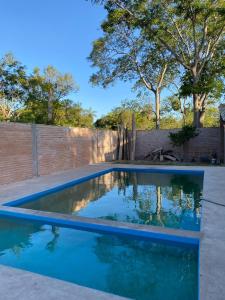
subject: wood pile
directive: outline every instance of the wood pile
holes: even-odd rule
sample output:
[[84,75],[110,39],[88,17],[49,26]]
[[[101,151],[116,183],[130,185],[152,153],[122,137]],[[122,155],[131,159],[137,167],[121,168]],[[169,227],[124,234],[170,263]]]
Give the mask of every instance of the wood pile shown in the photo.
[[179,158],[175,156],[175,155],[172,150],[163,150],[163,148],[158,148],[152,151],[147,155],[146,155],[144,159],[148,160],[157,161],[173,161],[171,162],[179,161]]

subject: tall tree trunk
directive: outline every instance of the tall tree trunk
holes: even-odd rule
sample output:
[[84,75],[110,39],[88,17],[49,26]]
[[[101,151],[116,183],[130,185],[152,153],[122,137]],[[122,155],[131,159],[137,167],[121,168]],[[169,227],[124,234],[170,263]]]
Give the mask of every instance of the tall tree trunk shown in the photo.
[[156,207],[156,216],[157,220],[161,226],[164,226],[163,222],[161,218],[161,214],[162,202],[161,187],[162,186],[156,186],[156,200],[157,198]]
[[201,104],[200,119],[200,127],[204,127],[205,113],[205,108],[208,95],[206,94],[205,94],[201,96]]
[[119,144],[118,159],[121,160],[122,160],[123,150],[123,141],[124,131],[124,127],[122,123],[119,127]]
[[160,94],[159,90],[156,90],[155,94],[155,98],[156,114],[156,129],[160,129]]
[[124,146],[124,158],[125,160],[129,160],[130,158],[130,149],[129,145],[130,147],[129,142],[129,133],[128,128],[125,128],[124,133],[124,141],[125,139]]
[[137,173],[133,172],[132,174],[131,172],[132,176],[133,192],[133,198],[135,202],[135,206],[136,204],[137,199],[138,201],[138,184],[137,177]]
[[133,111],[132,116],[132,125],[131,140],[131,147],[130,158],[132,161],[135,160],[135,156],[136,140],[136,125],[135,114]]
[[200,121],[200,128],[203,128],[204,126],[205,114],[205,110],[203,107],[202,110],[200,112],[200,118],[199,123]]
[[196,128],[200,128],[200,114],[199,99],[200,98],[199,95],[195,94],[193,94],[193,106],[194,110],[193,114],[194,112],[193,124]]
[[162,200],[161,195],[161,186],[157,186],[156,189],[157,202],[156,203],[156,214],[159,215],[160,215],[161,207],[161,203],[162,205],[161,200]]

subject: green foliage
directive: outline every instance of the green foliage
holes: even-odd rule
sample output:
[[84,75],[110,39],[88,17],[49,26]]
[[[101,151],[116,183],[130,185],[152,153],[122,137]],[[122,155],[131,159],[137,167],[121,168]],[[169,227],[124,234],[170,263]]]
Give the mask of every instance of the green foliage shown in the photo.
[[182,128],[179,132],[175,133],[171,133],[170,132],[169,137],[174,147],[175,146],[181,146],[183,145],[191,139],[199,135],[199,133],[194,126],[188,125],[186,125],[182,127]]
[[[59,102],[54,103],[54,121],[53,125],[76,127],[83,127],[92,128],[94,120],[94,112],[90,109],[84,109],[80,103],[75,103],[68,99],[66,99]],[[20,122],[27,123],[48,124],[47,114],[46,112],[47,110],[47,102],[38,101],[34,101],[31,108],[28,104],[25,108],[20,110],[19,118],[14,121]]]
[[31,111],[34,118],[34,122],[38,122],[51,124],[55,124],[55,109],[60,106],[61,103],[69,94],[78,90],[78,88],[71,75],[67,73],[66,74],[62,74],[56,69],[52,66],[47,66],[43,71],[42,75],[37,67],[28,78],[26,86],[27,92],[26,107]]
[[176,128],[189,124],[191,113],[192,115],[192,107],[190,99],[185,97],[181,97],[179,94],[175,94],[171,96],[170,96],[165,99],[164,100],[162,105],[163,109],[163,113],[166,115],[172,115],[174,119],[174,115],[178,116],[175,119],[178,126],[179,123],[179,126],[173,128]]
[[69,73],[61,74],[55,67],[49,66],[44,69],[42,73],[40,72],[39,68],[35,68],[33,72],[28,76],[24,66],[19,62],[10,54],[6,54],[0,61],[0,121],[12,121],[45,124],[51,124],[64,126],[91,127],[93,126],[94,113],[91,109],[83,109],[80,103],[74,103],[66,97],[78,90],[78,87]]
[[131,129],[132,125],[132,116],[133,112],[135,113],[136,123],[137,130],[138,129],[150,129],[154,128],[154,121],[152,113],[150,106],[145,103],[136,100],[126,101],[128,100],[121,102],[121,106],[114,109],[109,113],[96,121],[95,123],[95,127],[98,128],[104,128],[116,130],[119,127],[117,126],[123,124],[124,128]]
[[204,127],[219,127],[220,125],[220,117],[218,108],[214,106],[211,106],[207,108],[206,111],[205,119],[204,123]]
[[[136,25],[134,20],[130,17],[127,11],[116,7],[107,2],[106,8],[108,11],[107,19],[102,23],[103,36],[94,42],[92,51],[89,57],[93,67],[98,69],[91,77],[90,82],[94,85],[99,85],[105,88],[119,80],[133,82],[133,88],[139,92],[147,91],[154,95],[152,106],[158,107],[155,110],[158,118],[157,122],[159,122],[160,114],[160,96],[163,89],[167,87],[175,76],[177,71],[177,67],[169,52],[165,48],[154,41],[146,39],[146,37]],[[137,10],[143,10],[142,5],[137,5]]]
[[202,95],[207,94],[209,99],[214,99],[215,102],[220,99],[224,91],[224,75],[223,73],[225,69],[225,59],[223,54],[221,53],[217,60],[213,63],[209,62],[204,66],[204,68],[197,81],[193,81],[193,76],[189,70],[184,73],[181,79],[181,83],[180,94],[181,96],[186,97],[190,96],[194,94]]
[[[108,20],[103,27],[107,34],[118,31],[125,25],[137,36],[137,32],[142,38],[142,44],[156,45],[155,51],[148,51],[154,53],[154,57],[159,57],[159,54],[165,53],[168,58],[171,54],[173,65],[179,64],[179,67],[182,73],[181,80],[182,84],[180,92],[182,97],[193,96],[194,103],[193,107],[194,121],[198,127],[202,121],[202,115],[209,104],[208,99],[218,100],[224,91],[225,61],[224,57],[225,37],[225,11],[224,0],[213,1],[205,0],[186,1],[180,0],[175,1],[169,0],[123,0],[117,1],[107,0],[103,1],[97,0],[93,2],[103,2],[108,13]],[[105,49],[109,50],[109,44],[116,45],[116,50],[120,44],[112,40],[108,40]],[[124,68],[115,68],[113,75],[120,71],[117,78],[121,78]],[[129,66],[126,74],[132,79],[132,72],[134,78],[134,72]],[[104,78],[109,79],[111,74],[106,72]],[[151,64],[153,60],[148,60],[147,65]],[[96,78],[96,82],[103,78]],[[153,76],[157,77],[153,71]],[[140,48],[135,47],[134,52],[135,50]],[[121,62],[121,59],[115,62]],[[112,76],[109,82],[112,82]],[[130,64],[125,64],[125,67]],[[99,64],[100,67],[104,66]]]
[[25,67],[19,62],[14,58],[12,54],[8,53],[0,61],[0,119],[8,121],[13,119],[17,117],[18,113],[18,109],[23,105],[24,98],[26,94],[24,87],[26,80],[26,76]]
[[74,103],[70,100],[65,100],[59,103],[58,107],[56,107],[55,114],[55,123],[58,125],[64,126],[79,127],[83,127],[92,128],[93,126],[94,116],[94,112],[90,109],[84,109],[80,103]]
[[[126,128],[131,129],[132,116],[132,112],[135,112],[136,121],[136,125],[137,129],[146,130],[155,128],[154,114],[151,108],[145,101],[144,103],[134,100],[130,101],[123,101],[120,106],[114,109],[106,115],[99,119],[97,119],[94,125],[97,128],[103,128],[117,130],[118,126],[119,125],[123,124]],[[191,125],[193,121],[192,107],[189,100],[188,100],[186,104],[185,115],[185,121],[184,123],[183,115],[180,109],[180,104],[173,105],[177,98],[169,97],[169,101],[167,97],[165,104],[163,102],[163,107],[161,119],[161,129],[172,129],[181,128],[185,125]],[[219,113],[218,108],[214,106],[211,106],[206,109],[205,122],[205,127],[219,127]],[[172,103],[171,106],[170,99]]]
[[182,125],[182,121],[179,119],[178,119],[171,114],[167,114],[169,115],[162,116],[161,119],[161,123],[160,128],[163,129],[171,129],[180,128]]

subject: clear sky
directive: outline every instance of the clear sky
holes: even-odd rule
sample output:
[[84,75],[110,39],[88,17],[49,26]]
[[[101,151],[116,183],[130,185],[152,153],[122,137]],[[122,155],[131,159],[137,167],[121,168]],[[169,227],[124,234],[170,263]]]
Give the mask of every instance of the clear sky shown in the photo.
[[0,54],[1,56],[8,52],[12,52],[19,61],[26,65],[29,71],[37,66],[42,68],[50,64],[54,66],[62,72],[67,72],[72,73],[76,81],[80,87],[80,91],[73,96],[73,100],[81,102],[85,108],[92,107],[98,117],[108,112],[112,108],[120,104],[121,100],[134,98],[136,96],[131,91],[131,85],[120,82],[107,89],[103,89],[99,87],[92,87],[89,83],[89,78],[93,71],[87,59],[92,47],[92,41],[101,36],[101,32],[100,25],[106,14],[102,6],[93,6],[89,1],[83,0],[0,0]]

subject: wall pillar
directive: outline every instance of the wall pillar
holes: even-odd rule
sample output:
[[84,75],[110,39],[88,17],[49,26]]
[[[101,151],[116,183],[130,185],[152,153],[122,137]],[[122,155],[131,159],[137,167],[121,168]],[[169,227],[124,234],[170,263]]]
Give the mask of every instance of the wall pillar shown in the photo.
[[39,176],[38,163],[38,157],[37,140],[37,128],[36,124],[32,124],[31,126],[32,136],[32,172],[33,176]]
[[225,124],[223,127],[223,140],[222,138],[223,145],[222,152],[223,162],[225,165]]

